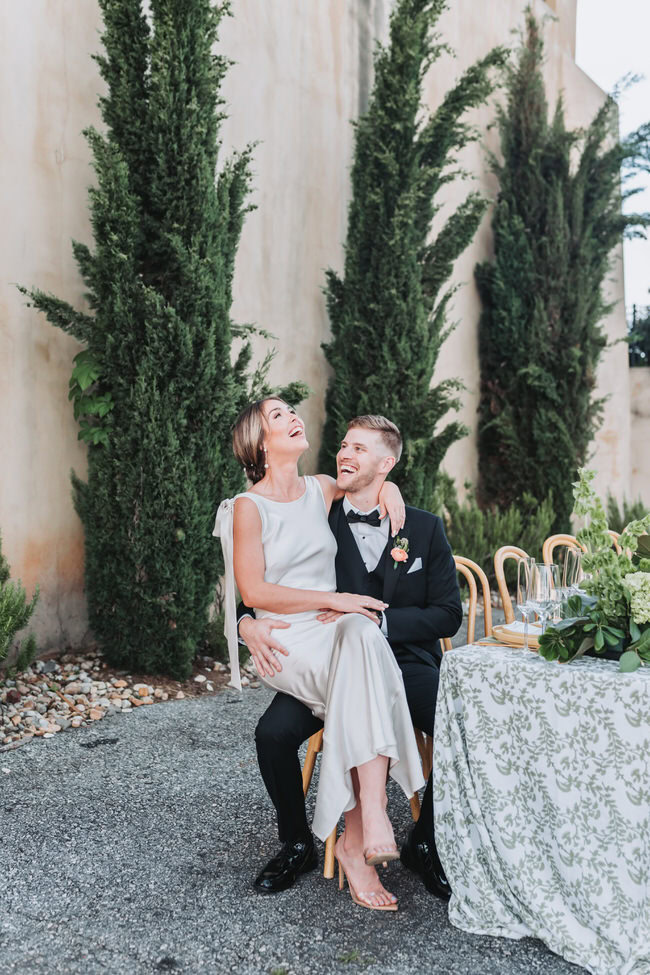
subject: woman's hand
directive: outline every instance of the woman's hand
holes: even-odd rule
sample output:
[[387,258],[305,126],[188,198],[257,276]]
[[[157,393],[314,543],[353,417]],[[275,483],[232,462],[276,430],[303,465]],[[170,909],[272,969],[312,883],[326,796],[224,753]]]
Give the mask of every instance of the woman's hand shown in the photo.
[[388,604],[378,599],[368,596],[356,594],[344,593],[331,593],[329,609],[341,614],[352,613],[357,613],[366,616],[377,623],[376,611],[382,611],[387,608]]
[[401,492],[395,483],[385,481],[379,494],[380,512],[380,518],[382,518],[388,513],[391,525],[391,536],[393,537],[398,534],[405,524],[405,504]]

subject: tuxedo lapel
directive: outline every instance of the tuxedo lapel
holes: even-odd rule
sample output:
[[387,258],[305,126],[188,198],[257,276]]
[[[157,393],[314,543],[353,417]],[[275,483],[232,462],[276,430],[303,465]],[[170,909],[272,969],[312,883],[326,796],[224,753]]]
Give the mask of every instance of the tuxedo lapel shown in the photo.
[[[403,562],[398,562],[396,568],[390,553],[394,545],[394,538],[397,536],[389,536],[384,556],[385,561],[384,566],[384,576],[383,601],[390,604],[392,600],[397,584],[409,565],[409,561]],[[404,526],[400,533],[398,533],[399,537],[407,537],[408,522],[406,521]]]

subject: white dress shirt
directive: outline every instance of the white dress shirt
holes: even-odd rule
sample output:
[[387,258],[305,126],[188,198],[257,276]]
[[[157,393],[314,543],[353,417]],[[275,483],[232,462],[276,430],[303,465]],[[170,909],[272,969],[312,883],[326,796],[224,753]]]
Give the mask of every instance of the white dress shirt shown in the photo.
[[[349,527],[354,538],[367,571],[371,572],[376,568],[385,549],[389,536],[390,521],[387,514],[381,521],[379,526],[372,526],[366,523],[360,522],[350,523]],[[372,510],[379,512],[379,505],[367,512],[362,512],[351,504],[347,497],[343,497],[343,511],[346,517],[350,510],[360,514],[370,514]],[[387,628],[385,612],[382,618],[381,631],[387,637]]]

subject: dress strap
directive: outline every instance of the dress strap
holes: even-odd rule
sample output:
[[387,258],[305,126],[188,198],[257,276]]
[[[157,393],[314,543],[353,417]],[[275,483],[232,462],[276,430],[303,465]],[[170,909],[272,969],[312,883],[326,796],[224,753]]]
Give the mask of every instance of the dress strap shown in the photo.
[[239,659],[239,651],[237,633],[235,584],[233,558],[233,528],[234,504],[239,495],[234,498],[222,501],[217,512],[213,535],[220,537],[224,561],[225,575],[224,630],[228,645],[231,676],[230,685],[241,692],[241,681]]

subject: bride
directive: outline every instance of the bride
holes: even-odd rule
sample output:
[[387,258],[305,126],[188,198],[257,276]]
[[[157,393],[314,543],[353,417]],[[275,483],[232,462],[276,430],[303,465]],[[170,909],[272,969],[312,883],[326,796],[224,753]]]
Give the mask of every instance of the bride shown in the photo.
[[[383,610],[387,604],[368,596],[336,592],[335,561],[337,546],[327,521],[331,503],[342,495],[331,476],[299,476],[297,462],[308,446],[303,423],[291,406],[276,397],[250,404],[237,419],[233,431],[233,450],[252,483],[251,489],[220,505],[215,533],[221,536],[226,564],[226,613],[233,674],[238,671],[237,647],[233,637],[234,590],[232,569],[244,603],[255,608],[257,618],[270,617],[291,625],[276,632],[287,653],[277,674],[260,678],[270,687],[299,699],[324,721],[323,748],[313,830],[324,841],[345,811],[347,828],[363,831],[362,862],[355,863],[340,838],[335,849],[340,874],[346,873],[354,901],[367,908],[396,911],[397,899],[382,886],[373,865],[399,857],[386,807],[387,771],[410,797],[424,782],[401,674],[390,646],[378,628],[374,611]],[[384,492],[399,494],[397,530],[403,522],[402,499],[394,485],[387,484]],[[324,625],[316,617],[325,610],[341,615]]]

